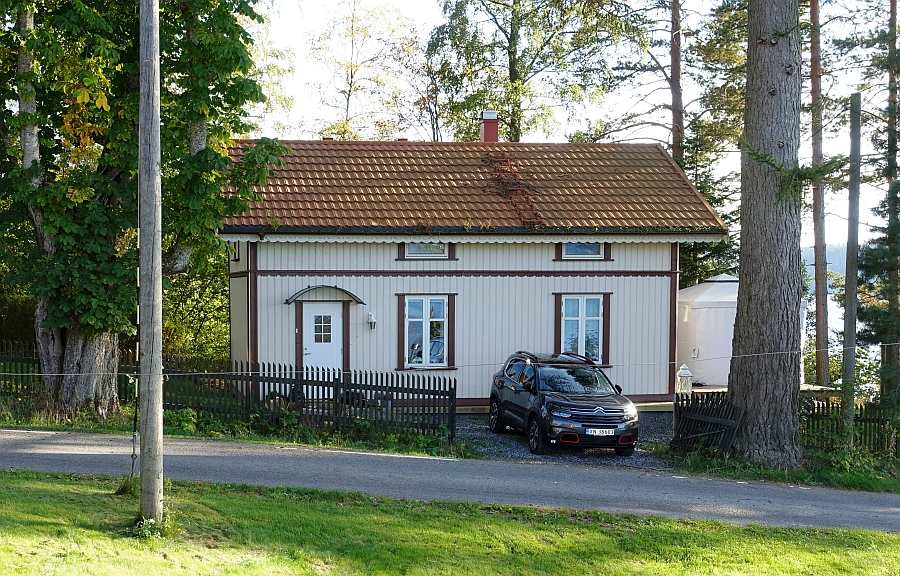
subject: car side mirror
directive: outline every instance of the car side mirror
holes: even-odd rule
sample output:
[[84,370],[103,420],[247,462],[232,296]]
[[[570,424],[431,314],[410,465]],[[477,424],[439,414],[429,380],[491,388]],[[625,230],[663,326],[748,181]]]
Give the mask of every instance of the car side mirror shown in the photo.
[[614,385],[614,387],[618,394],[621,394],[623,391],[622,387],[618,385]]
[[526,379],[526,375],[523,373],[519,373],[519,384],[523,386],[524,389],[528,391],[532,391],[533,387],[533,379]]

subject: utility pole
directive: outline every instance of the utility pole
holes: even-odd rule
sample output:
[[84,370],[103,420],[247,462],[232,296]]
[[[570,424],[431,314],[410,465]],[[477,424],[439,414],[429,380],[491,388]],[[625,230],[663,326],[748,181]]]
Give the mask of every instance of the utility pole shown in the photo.
[[[820,175],[816,175],[813,184],[813,225],[814,231],[815,297],[816,327],[815,333],[816,355],[816,386],[829,386],[829,370],[828,351],[829,343],[827,309],[827,273],[824,204],[824,185]],[[821,78],[822,71],[821,62],[820,21],[819,0],[810,0],[810,39],[811,67],[810,74],[811,84],[812,142],[812,165],[814,171],[823,165],[823,112]]]
[[844,332],[842,372],[842,418],[848,447],[852,446],[855,411],[855,379],[857,314],[858,300],[857,288],[858,266],[858,235],[859,201],[861,170],[861,94],[857,92],[851,95],[850,108],[850,119],[851,141],[847,245],[845,277]]
[[160,75],[159,52],[159,0],[140,0],[140,87],[139,110],[139,235],[140,279],[139,283],[140,317],[139,330],[140,352],[141,480],[140,513],[143,518],[161,521],[163,513],[163,450],[162,357],[161,210],[160,143]]

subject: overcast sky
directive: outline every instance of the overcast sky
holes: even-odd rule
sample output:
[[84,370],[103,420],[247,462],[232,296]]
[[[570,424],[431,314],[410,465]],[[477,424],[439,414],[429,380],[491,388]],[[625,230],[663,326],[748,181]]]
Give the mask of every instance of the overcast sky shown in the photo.
[[[256,32],[269,47],[287,51],[293,70],[280,84],[282,93],[292,100],[291,107],[261,119],[259,134],[287,138],[318,138],[318,127],[329,112],[322,102],[321,88],[328,85],[330,74],[312,55],[311,42],[314,36],[322,34],[345,4],[340,0],[263,0],[261,4],[270,24]],[[600,117],[609,110],[628,109],[637,97],[636,91],[629,89],[605,95],[603,103],[585,109],[578,119],[557,118],[550,132],[526,134],[525,141],[565,142],[567,135],[584,126],[587,120]],[[434,26],[443,20],[438,0],[362,0],[366,7],[380,9],[409,18],[424,39]],[[832,244],[845,243],[847,228],[846,216],[847,210],[847,195],[845,191],[829,194],[826,205],[826,212],[837,214],[827,216],[827,241]],[[878,224],[879,220],[871,211],[884,195],[883,188],[865,185],[861,197],[861,222]],[[849,154],[849,138],[844,129],[826,138],[826,154]],[[848,94],[854,89],[857,78],[844,74],[837,80],[825,79],[825,91],[832,94]],[[829,22],[824,35],[844,35],[849,31],[840,20],[831,21],[829,10],[840,11],[841,6],[833,2],[824,5],[823,21]],[[715,2],[708,0],[687,0],[685,4],[686,26],[699,14],[706,14]],[[812,245],[812,230],[810,215],[805,214],[802,245]],[[666,134],[649,131],[635,135],[639,137],[667,138]],[[738,170],[739,154],[735,153],[731,161],[723,169]],[[872,235],[865,224],[860,225],[860,240],[864,241]],[[690,102],[693,87],[687,86],[685,100]],[[802,154],[809,158],[809,146],[806,142]],[[411,139],[421,139],[422,135],[408,134]],[[872,102],[871,106],[876,109],[882,103]],[[853,0],[844,0],[844,4],[853,4]]]

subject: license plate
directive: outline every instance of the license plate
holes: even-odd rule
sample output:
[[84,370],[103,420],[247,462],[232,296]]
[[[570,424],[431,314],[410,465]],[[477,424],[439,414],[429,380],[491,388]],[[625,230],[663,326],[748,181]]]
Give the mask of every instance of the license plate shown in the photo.
[[586,434],[592,436],[610,436],[614,435],[615,430],[608,428],[586,428]]

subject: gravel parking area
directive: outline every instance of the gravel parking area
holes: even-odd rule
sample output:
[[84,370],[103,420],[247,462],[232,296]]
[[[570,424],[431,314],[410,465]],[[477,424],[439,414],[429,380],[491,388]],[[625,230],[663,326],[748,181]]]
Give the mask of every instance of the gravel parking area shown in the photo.
[[485,458],[494,460],[558,462],[600,466],[614,466],[645,469],[666,470],[672,468],[666,462],[641,449],[641,442],[669,442],[672,431],[672,412],[640,412],[640,438],[637,450],[632,456],[617,456],[612,450],[560,448],[547,455],[534,455],[530,453],[525,435],[511,431],[504,434],[492,434],[487,426],[487,415],[458,415],[457,420],[457,438],[470,442]]

